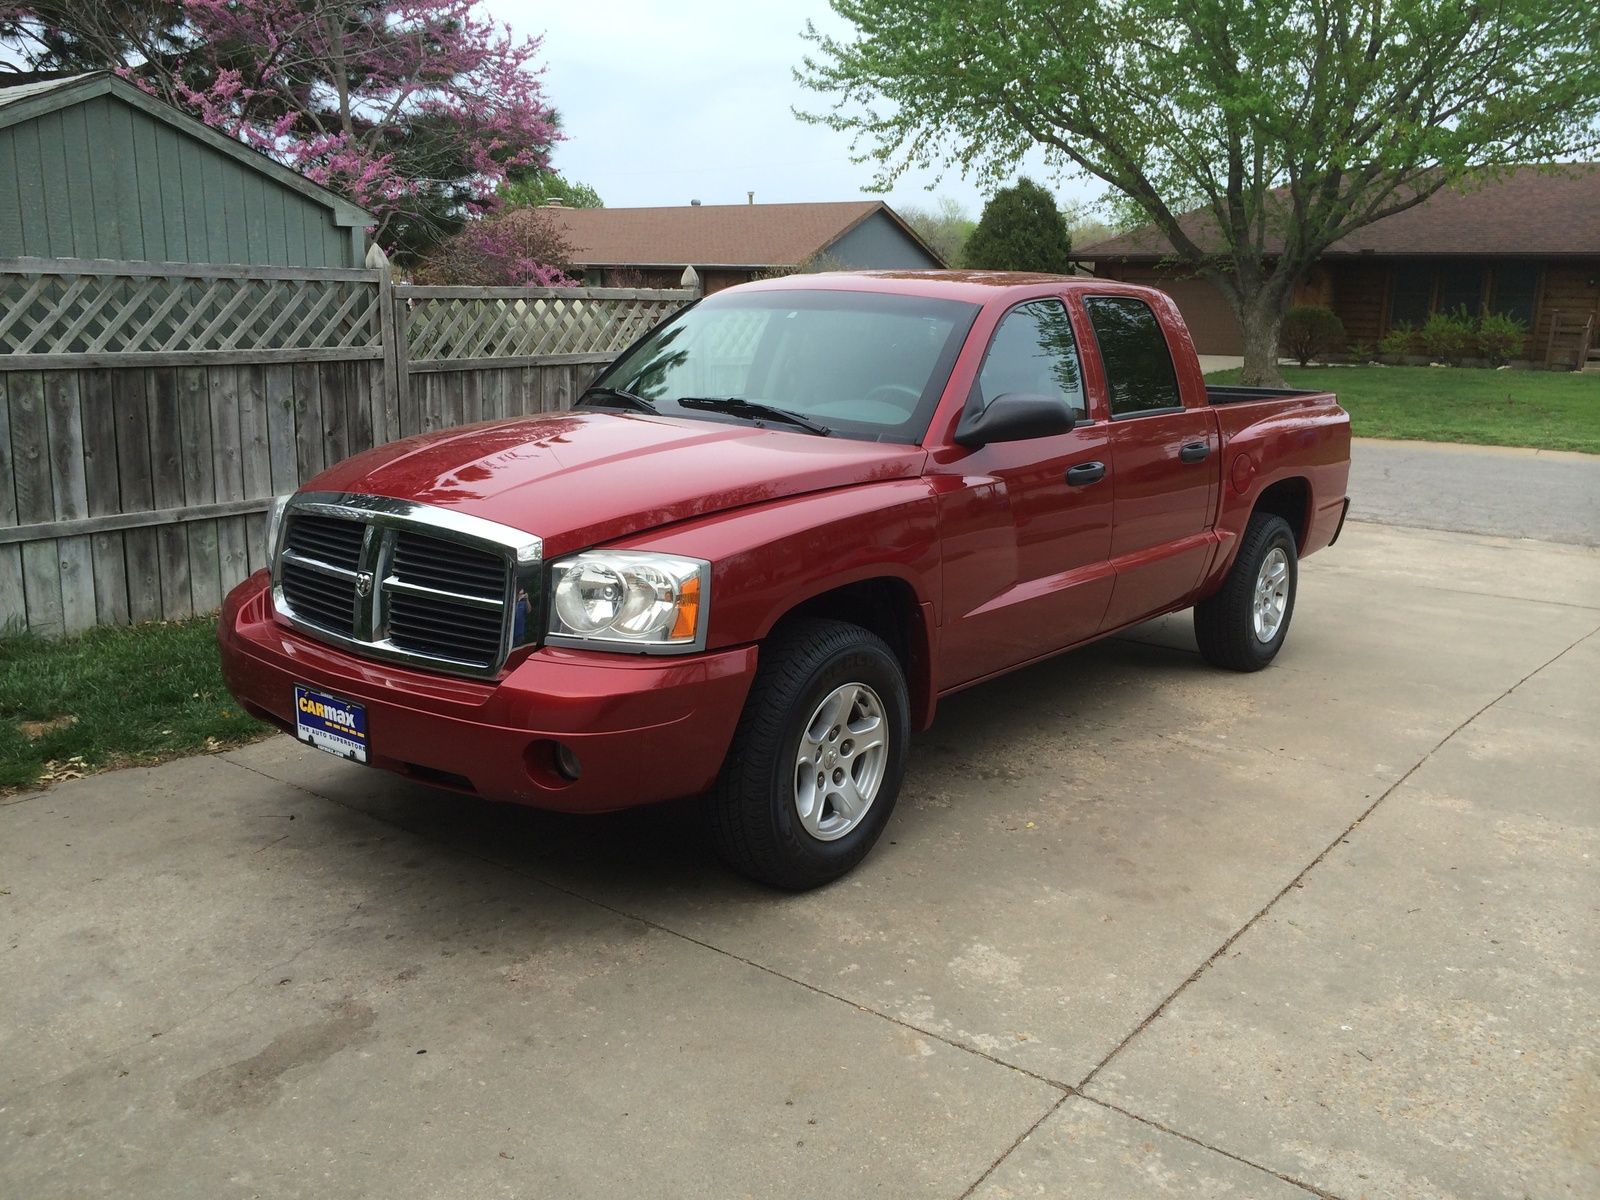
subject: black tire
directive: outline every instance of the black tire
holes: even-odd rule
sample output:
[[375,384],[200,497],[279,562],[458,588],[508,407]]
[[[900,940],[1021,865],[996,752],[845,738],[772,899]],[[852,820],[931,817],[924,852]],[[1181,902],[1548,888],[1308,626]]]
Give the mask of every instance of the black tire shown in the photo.
[[[1194,630],[1202,657],[1215,666],[1238,671],[1255,671],[1264,668],[1276,657],[1285,639],[1293,613],[1298,583],[1297,550],[1293,531],[1282,517],[1256,512],[1248,522],[1237,557],[1219,591],[1194,607]],[[1282,617],[1272,637],[1265,641],[1258,635],[1255,623],[1256,586],[1264,561],[1277,550],[1283,551],[1287,566],[1287,594]]]
[[[778,628],[761,647],[760,665],[718,781],[705,800],[707,817],[719,855],[734,869],[756,881],[787,890],[809,890],[845,875],[867,855],[889,821],[903,778],[910,720],[907,690],[901,665],[884,641],[865,629],[837,620],[806,619]],[[802,825],[796,802],[797,755],[809,720],[836,690],[851,683],[866,685],[881,703],[886,739],[882,779],[857,823],[834,840],[822,840]]]

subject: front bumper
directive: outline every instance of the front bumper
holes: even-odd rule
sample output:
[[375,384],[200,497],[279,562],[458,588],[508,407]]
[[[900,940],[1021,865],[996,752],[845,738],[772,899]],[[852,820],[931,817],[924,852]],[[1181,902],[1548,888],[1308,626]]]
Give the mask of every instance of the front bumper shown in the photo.
[[[669,658],[547,648],[537,649],[493,683],[424,673],[360,657],[311,639],[274,619],[267,572],[258,572],[230,593],[221,612],[218,634],[225,682],[250,713],[292,732],[295,724],[293,686],[299,683],[362,703],[367,709],[371,764],[420,780],[495,799],[568,812],[600,812],[696,794],[711,786],[726,753],[756,669],[755,646]],[[569,747],[582,767],[579,779],[569,781],[556,767],[555,744]]]

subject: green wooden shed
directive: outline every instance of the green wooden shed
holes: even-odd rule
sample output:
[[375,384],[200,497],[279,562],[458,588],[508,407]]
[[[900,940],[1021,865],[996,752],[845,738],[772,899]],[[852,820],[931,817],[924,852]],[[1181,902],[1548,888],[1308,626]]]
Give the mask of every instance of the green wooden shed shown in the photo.
[[375,222],[370,213],[111,74],[96,73],[0,89],[0,259],[22,256],[160,262],[352,268],[364,265],[367,229]]

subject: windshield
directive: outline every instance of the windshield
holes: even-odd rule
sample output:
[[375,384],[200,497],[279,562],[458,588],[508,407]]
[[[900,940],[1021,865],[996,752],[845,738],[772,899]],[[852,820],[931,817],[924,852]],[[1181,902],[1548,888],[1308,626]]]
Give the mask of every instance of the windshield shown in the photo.
[[662,414],[712,420],[767,420],[748,411],[679,405],[677,401],[735,398],[785,410],[828,428],[839,436],[914,444],[923,437],[956,355],[979,309],[967,303],[877,293],[795,290],[720,293],[681,313],[634,346],[597,379],[595,386],[622,390],[648,400]]

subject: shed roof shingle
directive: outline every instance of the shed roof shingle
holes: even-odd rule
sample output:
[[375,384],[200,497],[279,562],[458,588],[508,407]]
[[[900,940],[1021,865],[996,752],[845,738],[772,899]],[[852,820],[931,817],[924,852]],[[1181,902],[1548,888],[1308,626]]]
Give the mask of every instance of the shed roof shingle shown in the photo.
[[[1330,247],[1326,255],[1441,255],[1600,256],[1600,163],[1581,163],[1553,168],[1519,167],[1502,179],[1468,190],[1446,189],[1412,208],[1359,229]],[[1073,257],[1088,260],[1163,258],[1172,253],[1169,243],[1151,225],[1074,251]],[[1197,210],[1180,217],[1180,225],[1203,247],[1217,247],[1216,227],[1206,212]],[[1269,244],[1269,254],[1281,248],[1281,242]]]
[[898,216],[881,201],[864,200],[847,202],[686,206],[638,208],[549,208],[563,228],[573,249],[573,263],[579,266],[788,266],[802,264],[880,210],[921,244]]

